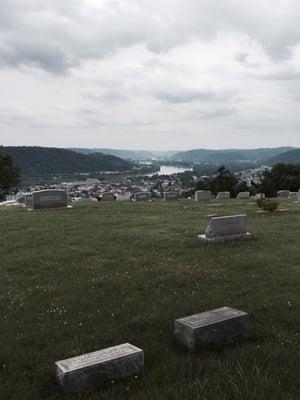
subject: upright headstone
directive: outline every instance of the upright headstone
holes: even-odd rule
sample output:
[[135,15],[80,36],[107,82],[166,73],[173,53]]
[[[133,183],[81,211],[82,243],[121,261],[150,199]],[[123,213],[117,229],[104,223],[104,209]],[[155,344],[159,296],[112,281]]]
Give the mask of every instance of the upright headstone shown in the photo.
[[149,201],[151,197],[151,192],[138,192],[134,194],[134,201]]
[[238,339],[244,339],[247,337],[248,325],[248,314],[242,311],[226,307],[221,308],[175,320],[174,332],[175,340],[188,351],[193,351],[206,346],[218,346],[226,344]]
[[300,202],[300,188],[299,191],[297,193],[297,201]]
[[264,199],[265,198],[265,194],[263,193],[257,193],[254,198],[256,200]]
[[211,191],[207,190],[200,190],[195,192],[195,200],[196,202],[205,201],[210,201],[212,197]]
[[296,192],[290,192],[289,195],[289,199],[297,201],[298,195],[298,193]]
[[237,199],[250,199],[250,192],[246,191],[247,192],[239,192],[237,196]]
[[101,200],[104,201],[112,201],[116,200],[116,197],[114,193],[110,192],[104,192],[106,193],[102,193]]
[[25,194],[24,199],[24,206],[29,209],[32,209],[33,207],[33,198],[32,193],[27,193],[29,194]]
[[164,192],[163,194],[165,202],[166,201],[178,200],[179,196],[179,193],[177,192]]
[[247,232],[247,215],[243,214],[241,215],[237,215],[220,217],[216,217],[211,219],[205,233],[198,236],[199,240],[206,243],[219,243],[231,240],[246,239],[251,239],[251,234]]
[[47,190],[36,191],[32,193],[32,208],[35,209],[42,209],[59,208],[63,208],[67,207],[67,194],[65,190],[49,189],[45,189]]
[[100,387],[112,380],[128,377],[132,375],[137,375],[143,372],[144,366],[144,351],[128,343],[75,357],[59,361],[55,363],[57,380],[62,389],[66,393],[71,393],[76,394],[90,391]]
[[230,192],[228,191],[224,191],[226,192],[219,192],[216,197],[218,199],[230,199]]
[[290,191],[288,190],[281,190],[277,192],[277,197],[283,199],[288,199],[289,197]]

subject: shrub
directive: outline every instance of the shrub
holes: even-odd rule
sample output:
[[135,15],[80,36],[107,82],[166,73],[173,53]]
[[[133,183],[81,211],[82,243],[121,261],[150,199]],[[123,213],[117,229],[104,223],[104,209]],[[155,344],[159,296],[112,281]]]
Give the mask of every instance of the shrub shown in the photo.
[[257,200],[257,205],[258,207],[264,209],[262,210],[268,211],[272,213],[278,208],[279,202],[278,200],[267,198],[261,198]]

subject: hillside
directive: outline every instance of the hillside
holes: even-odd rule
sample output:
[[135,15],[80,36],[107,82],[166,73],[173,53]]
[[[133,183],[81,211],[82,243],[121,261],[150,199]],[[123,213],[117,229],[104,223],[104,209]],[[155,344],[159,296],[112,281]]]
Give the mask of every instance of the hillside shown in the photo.
[[292,149],[294,150],[290,150],[278,155],[273,157],[268,160],[268,162],[270,165],[274,165],[280,163],[299,164],[300,164],[300,149]]
[[260,162],[262,163],[271,158],[287,151],[291,149],[290,147],[279,147],[277,148],[255,149],[232,149],[220,150],[198,149],[180,152],[177,153],[172,156],[172,160],[178,160],[188,162],[216,162],[221,163],[229,161],[241,161],[248,162],[246,161]]
[[59,174],[93,173],[107,171],[121,171],[130,170],[133,165],[129,162],[120,158],[110,155],[105,155],[100,153],[94,154],[80,154],[76,152],[64,149],[40,147],[27,147],[23,146],[13,147],[6,147],[0,146],[0,153],[10,155],[14,160],[17,165],[21,168],[21,172],[23,176],[45,176]]
[[[0,240],[1,266],[0,271],[1,313],[2,317],[0,335],[0,399],[7,400],[162,400],[299,400],[300,387],[299,340],[300,312],[300,251],[299,246],[300,206],[290,201],[281,202],[281,207],[289,207],[289,212],[268,216],[256,214],[256,206],[231,199],[215,208],[187,200],[180,200],[173,203],[154,201],[150,203],[116,202],[112,203],[98,202],[58,211],[28,212],[24,208],[0,207]],[[145,375],[120,382],[114,381],[104,389],[82,396],[60,394],[55,379],[55,361],[116,345],[129,341],[145,351]],[[188,354],[175,345],[173,339],[174,319],[223,306],[233,307],[249,313],[249,339],[243,344],[236,344],[218,349],[204,349],[196,354]],[[256,240],[223,244],[214,246],[200,245],[196,235],[205,232],[209,219],[206,215],[211,213],[227,215],[248,213],[248,231],[254,234]]]
[[70,150],[78,152],[83,154],[100,153],[112,155],[126,159],[129,159],[135,161],[149,160],[158,158],[161,159],[167,159],[177,152],[173,151],[158,151],[136,150],[110,149],[108,148],[95,148],[91,149],[85,148],[70,148]]

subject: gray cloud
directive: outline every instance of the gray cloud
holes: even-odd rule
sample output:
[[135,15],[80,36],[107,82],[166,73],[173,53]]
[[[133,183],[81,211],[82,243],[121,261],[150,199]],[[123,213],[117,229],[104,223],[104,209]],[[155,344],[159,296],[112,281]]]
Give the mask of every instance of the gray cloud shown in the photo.
[[0,109],[1,138],[3,144],[78,145],[106,147],[170,148],[170,143],[177,148],[204,146],[209,147],[263,146],[284,144],[299,145],[299,104],[300,90],[297,85],[300,75],[300,3],[296,0],[254,0],[250,1],[230,0],[223,1],[217,0],[121,0],[0,0]]

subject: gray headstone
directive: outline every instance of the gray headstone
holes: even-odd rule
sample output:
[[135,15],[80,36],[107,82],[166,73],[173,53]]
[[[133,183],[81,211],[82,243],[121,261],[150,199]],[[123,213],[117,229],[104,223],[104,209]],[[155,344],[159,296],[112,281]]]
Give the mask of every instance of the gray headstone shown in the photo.
[[25,194],[24,201],[24,205],[25,207],[30,209],[33,208],[33,198],[32,193],[28,194]]
[[150,200],[151,196],[151,192],[139,192],[134,194],[134,200],[137,201],[146,201]]
[[179,197],[179,193],[177,192],[164,192],[163,194],[164,196],[164,200],[167,201],[177,200]]
[[254,198],[255,200],[264,199],[265,198],[265,194],[263,193],[257,193]]
[[250,199],[250,192],[239,192],[237,196],[237,199]]
[[207,228],[205,234],[197,236],[202,242],[221,242],[229,240],[242,239],[248,239],[252,236],[247,231],[247,215],[243,214],[241,215],[228,216],[220,217],[216,217],[211,219]]
[[102,193],[101,200],[104,201],[112,201],[116,200],[116,197],[114,193],[110,192],[104,192],[106,193]]
[[297,201],[300,202],[300,189],[297,193]]
[[195,200],[196,202],[205,201],[210,201],[212,197],[211,191],[205,190],[195,191]]
[[67,194],[65,190],[49,189],[45,189],[47,190],[36,191],[32,193],[32,208],[35,209],[43,209],[58,208],[62,208],[67,207]]
[[277,196],[278,198],[285,199],[289,198],[290,191],[286,190],[280,190],[282,191],[278,191]]
[[228,191],[224,191],[226,192],[219,192],[216,197],[218,199],[230,199],[230,192]]
[[81,393],[91,391],[112,380],[123,378],[142,373],[144,368],[144,351],[128,343],[117,346],[86,354],[80,356],[59,361],[55,363],[57,380],[62,389],[66,393]]
[[188,351],[193,351],[206,346],[218,346],[226,344],[238,339],[244,339],[247,337],[248,321],[248,314],[244,312],[227,307],[221,308],[193,315],[183,318],[175,320],[174,333],[176,341]]
[[289,195],[289,199],[296,200],[297,200],[298,196],[298,193],[296,192],[290,192]]

